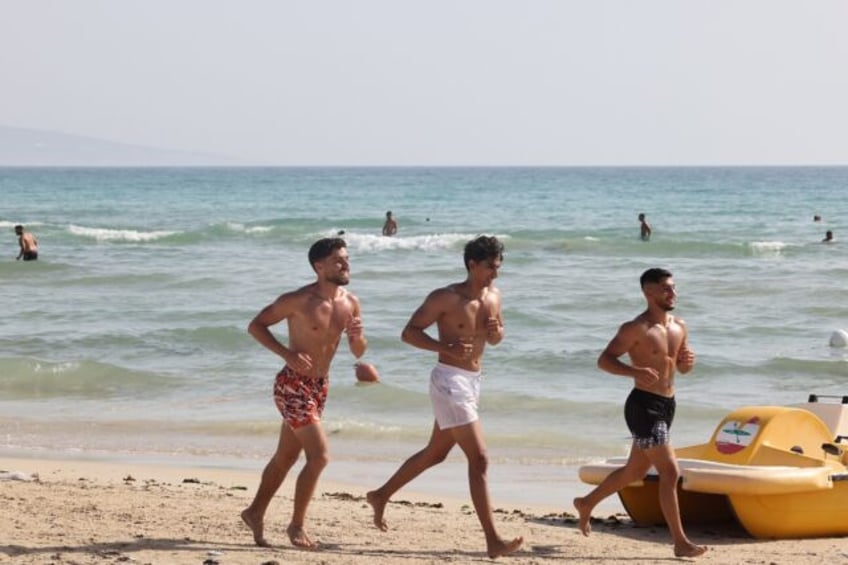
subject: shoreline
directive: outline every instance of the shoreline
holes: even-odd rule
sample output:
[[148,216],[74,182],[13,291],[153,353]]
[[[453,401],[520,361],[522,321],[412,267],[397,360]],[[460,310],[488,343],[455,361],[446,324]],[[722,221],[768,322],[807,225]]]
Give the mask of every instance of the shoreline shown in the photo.
[[[373,565],[374,561],[416,564],[488,562],[481,528],[468,500],[420,493],[416,490],[402,491],[385,509],[390,531],[381,532],[373,526],[371,511],[358,487],[322,479],[310,506],[306,528],[321,545],[315,552],[291,548],[284,533],[291,510],[294,480],[287,480],[270,506],[266,518],[266,534],[274,547],[257,547],[238,516],[251,500],[260,476],[254,470],[122,461],[12,457],[0,455],[0,470],[38,473],[38,480],[0,480],[0,494],[6,517],[0,524],[0,563],[141,563],[254,565],[280,563]],[[506,540],[523,535],[525,544],[514,554],[500,558],[499,562],[528,565],[563,559],[582,564],[649,563],[674,559],[667,529],[660,527],[638,528],[625,516],[606,517],[596,511],[591,537],[581,536],[572,513],[550,512],[542,507],[495,504],[494,516],[497,529]],[[737,528],[686,529],[693,541],[711,546],[707,555],[697,561],[708,563],[837,563],[848,559],[844,538],[766,541],[753,539]]]
[[[237,477],[249,484],[257,483],[268,459],[135,453],[131,454],[108,451],[77,451],[69,452],[0,448],[0,466],[15,463],[19,468],[1,470],[33,473],[42,468],[58,469],[97,466],[126,470],[130,475],[135,468],[150,469],[167,476],[192,470],[213,476]],[[589,492],[593,487],[579,480],[576,466],[541,464],[492,463],[489,468],[489,488],[493,507],[532,507],[552,513],[573,512],[572,500]],[[398,493],[395,498],[433,499],[460,504],[470,504],[465,460],[461,453],[454,450],[443,463],[423,473]],[[400,458],[396,461],[354,459],[343,455],[335,456],[331,450],[331,461],[322,474],[317,488],[330,488],[363,495],[389,478],[405,459]],[[596,513],[607,515],[624,514],[624,509],[616,495],[600,503]],[[302,457],[291,472],[297,472],[303,464]],[[289,476],[283,486],[294,480]]]

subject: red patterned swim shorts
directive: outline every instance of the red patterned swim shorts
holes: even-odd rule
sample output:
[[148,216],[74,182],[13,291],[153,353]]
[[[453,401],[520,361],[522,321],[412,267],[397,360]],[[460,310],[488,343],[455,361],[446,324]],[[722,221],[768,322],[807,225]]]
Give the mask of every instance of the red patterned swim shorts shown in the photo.
[[286,365],[276,376],[274,391],[274,400],[284,420],[293,430],[313,423],[320,422],[328,394],[328,377],[315,378],[298,374]]

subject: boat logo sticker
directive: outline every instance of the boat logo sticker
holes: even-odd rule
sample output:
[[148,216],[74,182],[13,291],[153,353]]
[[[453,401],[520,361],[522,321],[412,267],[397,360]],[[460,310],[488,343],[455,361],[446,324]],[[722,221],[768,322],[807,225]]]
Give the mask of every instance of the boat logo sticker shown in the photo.
[[723,454],[734,454],[744,449],[751,443],[758,433],[760,420],[756,415],[746,422],[734,421],[728,421],[723,424],[716,438],[715,442],[717,450]]

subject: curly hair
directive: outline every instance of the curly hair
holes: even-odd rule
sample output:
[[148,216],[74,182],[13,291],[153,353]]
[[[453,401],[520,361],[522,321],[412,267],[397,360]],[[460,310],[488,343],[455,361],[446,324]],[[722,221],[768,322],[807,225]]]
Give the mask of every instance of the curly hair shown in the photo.
[[347,247],[345,240],[338,237],[333,237],[331,238],[324,238],[317,241],[311,246],[308,253],[309,262],[314,268],[314,264],[330,256],[335,250]]
[[464,250],[464,262],[467,270],[470,261],[478,262],[491,259],[498,259],[503,260],[504,245],[494,236],[488,236],[482,235],[467,243]]

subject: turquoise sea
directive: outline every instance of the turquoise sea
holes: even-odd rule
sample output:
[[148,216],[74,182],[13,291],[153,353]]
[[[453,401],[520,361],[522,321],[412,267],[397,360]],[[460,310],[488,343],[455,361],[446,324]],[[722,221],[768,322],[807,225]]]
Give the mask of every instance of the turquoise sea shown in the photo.
[[[621,408],[632,382],[597,370],[595,359],[622,322],[638,314],[644,306],[637,279],[647,267],[663,266],[673,271],[679,291],[678,314],[688,322],[698,361],[694,372],[677,378],[678,415],[671,433],[677,446],[706,441],[724,414],[741,405],[801,403],[809,393],[848,395],[848,350],[828,346],[832,331],[847,328],[848,232],[848,168],[338,168],[0,169],[0,231],[6,234],[0,266],[3,320],[0,326],[0,453],[187,460],[260,469],[275,446],[280,419],[271,398],[272,380],[281,362],[246,334],[247,322],[276,296],[314,279],[305,254],[313,240],[344,230],[352,263],[351,290],[360,297],[370,348],[364,359],[378,366],[383,383],[366,387],[355,382],[352,356],[342,347],[333,365],[325,424],[331,435],[333,460],[325,476],[377,486],[399,462],[425,444],[433,421],[426,389],[434,356],[401,343],[399,333],[412,312],[433,288],[464,279],[463,243],[481,233],[498,235],[507,250],[498,285],[503,291],[506,339],[486,352],[481,413],[492,459],[492,484],[495,494],[506,482],[524,493],[544,492],[561,481],[573,481],[580,462],[624,453],[629,442]],[[35,233],[42,249],[39,262],[18,262],[13,226],[19,222]],[[399,220],[398,237],[381,237],[380,231],[387,209]],[[640,241],[637,214],[644,211],[654,230],[650,242]],[[820,243],[827,229],[834,230],[835,243]],[[452,473],[461,494],[465,473]],[[449,480],[436,470],[431,481]]]

